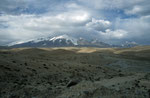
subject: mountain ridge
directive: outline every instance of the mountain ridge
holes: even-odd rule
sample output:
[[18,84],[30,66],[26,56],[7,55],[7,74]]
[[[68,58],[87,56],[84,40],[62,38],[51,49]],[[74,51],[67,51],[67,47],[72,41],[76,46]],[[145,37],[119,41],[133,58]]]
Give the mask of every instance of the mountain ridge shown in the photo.
[[71,37],[67,35],[61,35],[59,36],[52,37],[50,38],[51,37],[44,38],[40,38],[27,41],[23,42],[19,42],[9,45],[12,47],[18,48],[21,47],[68,47],[72,46],[79,47],[77,46],[81,47],[79,46],[94,47],[110,47],[112,46],[108,44],[97,40],[90,40],[90,41],[83,38],[79,38],[79,39]]
[[62,35],[58,36],[51,37],[47,37],[43,38],[45,37],[30,40],[22,42],[11,43],[9,46],[13,48],[28,47],[97,47],[104,48],[119,47],[125,48],[137,46],[138,44],[134,42],[125,42],[124,44],[118,45],[111,45],[102,41],[101,41],[98,39],[94,39],[88,40],[84,38],[76,38],[66,35]]

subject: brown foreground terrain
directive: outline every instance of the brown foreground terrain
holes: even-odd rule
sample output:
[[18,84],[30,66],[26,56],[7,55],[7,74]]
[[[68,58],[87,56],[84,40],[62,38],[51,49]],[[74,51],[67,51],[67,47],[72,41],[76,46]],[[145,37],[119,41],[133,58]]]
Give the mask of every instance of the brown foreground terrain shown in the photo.
[[72,47],[68,48],[28,48],[6,49],[1,49],[0,52],[0,98],[150,98],[150,46],[140,46],[136,47],[123,49],[115,48],[76,48]]

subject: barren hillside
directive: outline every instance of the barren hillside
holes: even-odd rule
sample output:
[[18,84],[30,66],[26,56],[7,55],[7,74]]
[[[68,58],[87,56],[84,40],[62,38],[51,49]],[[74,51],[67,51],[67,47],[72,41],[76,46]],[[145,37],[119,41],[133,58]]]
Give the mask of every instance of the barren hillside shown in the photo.
[[0,98],[149,98],[150,96],[150,46],[138,46],[140,47],[126,48],[127,49],[119,48],[76,48],[72,47],[56,48],[27,48],[5,49],[1,49],[0,52]]

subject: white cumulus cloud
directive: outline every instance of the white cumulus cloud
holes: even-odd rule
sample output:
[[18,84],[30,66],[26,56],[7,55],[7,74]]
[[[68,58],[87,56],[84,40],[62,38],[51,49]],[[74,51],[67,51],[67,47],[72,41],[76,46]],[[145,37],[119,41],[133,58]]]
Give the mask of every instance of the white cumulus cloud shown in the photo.
[[110,27],[111,26],[111,22],[106,20],[97,20],[93,18],[92,21],[86,24],[87,27],[98,31],[104,31]]

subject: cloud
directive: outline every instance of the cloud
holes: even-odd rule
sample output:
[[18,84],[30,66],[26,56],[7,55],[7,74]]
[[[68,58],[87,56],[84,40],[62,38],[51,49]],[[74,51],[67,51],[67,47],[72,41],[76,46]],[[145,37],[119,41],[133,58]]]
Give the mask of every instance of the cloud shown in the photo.
[[66,6],[66,8],[77,9],[81,8],[81,6],[75,3],[67,3]]
[[[37,37],[44,36],[49,36],[54,34],[58,32],[66,33],[70,32],[69,33],[79,32],[82,28],[84,29],[85,24],[89,22],[91,18],[90,19],[90,15],[88,12],[80,10],[81,11],[77,10],[79,11],[70,12],[66,12],[60,13],[56,15],[47,15],[49,14],[43,15],[38,15],[40,16],[34,15],[24,15],[26,14],[18,15],[4,15],[0,16],[0,20],[3,21],[2,25],[4,24],[8,26],[7,28],[1,28],[1,32],[0,30],[1,35],[0,38],[4,38],[4,36],[9,36],[8,39],[12,38],[16,40],[25,40]],[[1,34],[4,32],[6,32],[5,34]]]
[[129,19],[117,19],[115,24],[113,25],[116,25],[116,28],[120,28],[124,30],[128,31],[128,36],[127,34],[126,40],[136,41],[137,42],[141,44],[149,44],[150,40],[149,41],[150,37],[149,38],[150,33],[149,31],[150,31],[149,25],[150,27],[150,15],[148,16],[144,16],[139,18]]
[[22,14],[39,14],[46,13],[50,11],[53,13],[57,13],[61,11],[65,10],[65,4],[69,2],[71,0],[60,0],[62,1],[58,0],[1,0],[0,3],[0,13],[7,14],[17,15]]
[[127,14],[130,14],[142,16],[150,15],[150,5],[149,7],[150,2],[148,5],[137,5],[133,6],[133,8],[125,10],[126,15]]
[[77,0],[81,2],[82,2],[87,6],[89,6],[95,9],[100,10],[115,10],[122,11],[126,14],[128,15],[131,14],[143,16],[144,15],[150,15],[150,1],[148,0],[91,0],[93,1],[89,0]]
[[18,12],[19,13],[24,10],[27,6],[26,5],[25,0],[20,0],[22,1],[18,0],[1,0],[0,3],[0,13],[14,14],[15,14],[17,10]]
[[105,38],[110,40],[111,39],[118,39],[125,38],[127,36],[128,32],[124,30],[119,29],[114,31],[113,31],[109,29],[107,29],[105,33],[101,33],[101,35],[105,37]]
[[87,27],[98,31],[104,31],[109,28],[110,28],[111,24],[109,21],[101,20],[97,20],[93,18],[92,21],[86,24]]
[[29,40],[30,39],[47,36],[51,36],[64,34],[64,33],[72,36],[79,37],[81,36],[89,39],[92,38],[96,38],[104,41],[116,43],[121,43],[127,41],[133,41],[144,44],[148,44],[150,41],[150,27],[149,29],[150,23],[150,0],[1,0],[0,3],[0,45],[3,45],[13,41]]
[[133,5],[135,5],[143,2],[144,1],[148,1],[146,0],[110,0],[112,1],[108,0],[91,0],[93,1],[89,0],[77,0],[84,3],[88,5],[88,6],[92,6],[97,9],[120,9],[130,7]]

